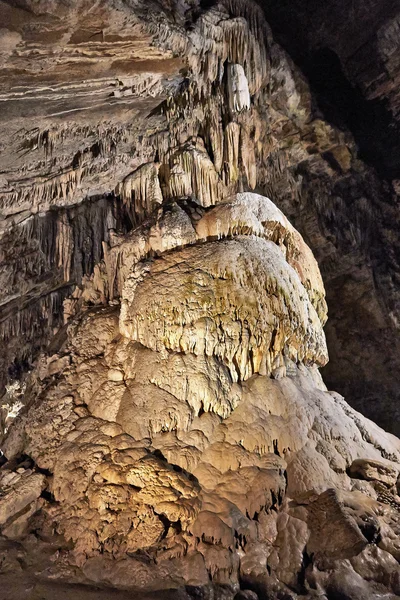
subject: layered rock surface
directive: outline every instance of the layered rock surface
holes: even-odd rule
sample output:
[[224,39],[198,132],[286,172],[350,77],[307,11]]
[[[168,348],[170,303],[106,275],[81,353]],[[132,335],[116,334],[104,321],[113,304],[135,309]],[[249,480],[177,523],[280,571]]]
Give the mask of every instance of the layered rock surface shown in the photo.
[[[394,598],[400,595],[399,440],[352,409],[339,394],[327,390],[317,370],[329,361],[324,331],[327,314],[324,285],[314,254],[278,206],[282,207],[311,244],[326,276],[333,326],[327,325],[334,363],[351,391],[363,380],[363,408],[396,430],[397,299],[394,188],[383,188],[376,175],[359,160],[351,134],[328,124],[314,108],[307,83],[273,38],[260,8],[248,2],[127,2],[24,2],[0,2],[8,26],[0,35],[4,141],[1,156],[1,357],[3,382],[8,384],[1,402],[0,539],[0,589],[7,589],[7,600],[79,593],[84,598],[115,594],[176,594],[185,598],[351,598]],[[368,403],[377,387],[393,411]],[[376,361],[385,342],[389,367]]]
[[[338,55],[349,78],[361,86],[366,98],[387,97],[396,115],[396,7],[387,0],[365,11],[368,23],[348,17],[348,10],[361,15],[361,6],[329,9],[295,5],[293,13],[301,24],[293,35],[291,14],[282,19],[285,3],[256,6],[247,2],[134,2],[60,2],[26,0],[19,2],[1,2],[0,58],[2,141],[0,152],[0,270],[1,389],[15,386],[62,322],[62,305],[83,276],[90,277],[102,254],[102,243],[113,244],[115,233],[124,233],[136,226],[163,200],[191,196],[206,208],[238,191],[256,190],[273,198],[307,240],[322,269],[332,312],[326,329],[332,358],[325,372],[330,385],[338,387],[355,407],[398,435],[398,316],[397,179],[384,183],[360,161],[351,135],[342,127],[333,127],[312,96],[303,76],[273,38],[261,10],[265,10],[284,43],[296,58],[298,45],[305,53],[321,44],[321,34]],[[322,66],[332,84],[327,93],[352,98],[351,90],[341,91],[334,72]],[[397,155],[386,127],[384,156],[391,159]],[[365,73],[360,67],[363,43],[372,58]],[[370,33],[373,20],[380,24],[376,38]],[[350,66],[352,47],[361,47]],[[333,96],[332,102],[340,112],[343,104]],[[367,140],[382,138],[369,130]],[[362,115],[356,105],[349,116]],[[331,30],[338,28],[337,44]],[[341,14],[346,27],[338,27]],[[381,355],[381,346],[386,348],[385,361]],[[325,23],[317,33],[315,23]]]

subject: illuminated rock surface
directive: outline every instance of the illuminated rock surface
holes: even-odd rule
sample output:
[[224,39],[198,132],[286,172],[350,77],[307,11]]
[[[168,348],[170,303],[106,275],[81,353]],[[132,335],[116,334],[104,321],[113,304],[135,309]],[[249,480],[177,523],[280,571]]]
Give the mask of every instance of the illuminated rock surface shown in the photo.
[[[318,267],[301,237],[268,198],[247,193],[209,210],[198,221],[176,206],[157,213],[156,238],[146,224],[120,242],[111,280],[120,282],[121,302],[108,307],[82,307],[55,340],[52,356],[44,356],[30,377],[24,399],[26,407],[11,425],[2,447],[8,461],[3,467],[0,518],[5,538],[21,539],[34,524],[39,547],[57,534],[65,539],[63,550],[38,577],[62,578],[63,584],[81,581],[145,592],[190,586],[207,589],[209,582],[232,597],[241,586],[271,597],[339,593],[354,594],[399,592],[400,499],[395,488],[400,470],[400,442],[351,409],[337,393],[327,391],[316,368],[328,360],[322,325],[326,318],[324,291]],[[19,456],[29,456],[33,466],[16,470]],[[148,250],[156,239],[158,255],[149,260]],[[107,271],[106,262],[97,269]]]
[[[328,124],[314,113],[307,83],[272,36],[259,5],[237,1],[213,3],[207,7],[192,3],[73,2],[62,6],[50,0],[0,3],[8,24],[0,36],[3,124],[1,189],[1,317],[3,381],[7,385],[2,401],[0,491],[0,600],[151,598],[252,600],[310,598],[395,598],[400,596],[400,440],[354,410],[338,393],[327,390],[318,369],[329,362],[324,330],[328,311],[317,255],[336,292],[343,273],[343,324],[336,318],[335,331],[355,326],[354,301],[368,324],[371,311],[386,336],[379,289],[369,298],[367,283],[377,268],[359,257],[376,214],[366,198],[358,196],[361,185],[379,186],[374,174],[358,158],[351,135]],[[355,192],[357,208],[350,223],[338,190],[348,185]],[[349,349],[336,339],[333,347],[338,366],[348,361]],[[362,280],[356,295],[348,275],[358,263]],[[358,341],[349,329],[349,345],[357,349],[365,334],[360,324]],[[278,206],[301,226],[314,252]],[[337,246],[328,230],[341,224]],[[353,248],[341,255],[343,239]]]

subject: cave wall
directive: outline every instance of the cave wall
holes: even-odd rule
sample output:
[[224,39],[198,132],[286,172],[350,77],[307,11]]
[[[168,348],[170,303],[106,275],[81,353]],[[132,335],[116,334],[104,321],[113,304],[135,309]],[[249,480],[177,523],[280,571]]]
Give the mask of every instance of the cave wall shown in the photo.
[[[319,258],[327,288],[330,311],[330,319],[326,329],[331,359],[323,374],[328,385],[342,392],[354,406],[389,429],[397,432],[398,410],[398,387],[396,381],[398,346],[398,291],[399,253],[398,249],[399,153],[399,61],[398,40],[400,6],[398,2],[351,2],[305,3],[284,1],[261,3],[276,39],[281,43],[308,79],[314,99],[314,107],[327,121],[343,130],[350,131],[356,144],[358,157],[370,168],[356,172],[329,187],[333,212],[324,221],[325,248],[319,255],[317,245],[309,239]],[[323,256],[332,241],[341,257],[334,265]],[[313,207],[318,207],[317,186],[310,184],[307,189],[314,196]],[[301,214],[292,217],[301,221]],[[304,225],[299,225],[304,233]]]
[[1,372],[1,386],[6,385],[10,380],[17,379],[28,369],[40,352],[46,348],[50,338],[64,323],[63,301],[73,293],[75,285],[86,276],[92,275],[95,264],[101,260],[103,253],[102,243],[109,241],[110,231],[117,229],[122,232],[131,226],[128,218],[125,214],[121,203],[112,198],[95,198],[67,207],[56,207],[46,212],[36,213],[24,220],[22,224],[13,226],[3,234],[0,244],[0,278],[3,302],[0,311],[0,325],[2,344],[0,352]]
[[[2,31],[1,62],[2,100],[1,197],[4,258],[2,268],[4,284],[2,293],[3,381],[28,368],[50,329],[62,322],[62,302],[99,258],[102,240],[108,243],[110,223],[91,226],[93,200],[85,200],[77,244],[82,246],[83,257],[69,258],[63,237],[63,217],[57,217],[59,241],[53,239],[54,231],[36,234],[36,223],[54,223],[55,216],[86,199],[118,196],[127,213],[116,226],[123,231],[133,214],[123,197],[128,176],[144,164],[160,164],[160,186],[168,185],[169,170],[188,158],[167,150],[169,146],[180,148],[195,138],[203,140],[198,156],[210,157],[218,174],[212,185],[227,195],[238,189],[254,189],[270,196],[303,234],[321,264],[331,314],[326,329],[331,359],[323,374],[328,384],[343,393],[351,403],[390,430],[397,432],[398,388],[396,377],[398,365],[398,242],[396,137],[391,134],[397,128],[396,3],[340,5],[261,4],[272,31],[237,2],[227,10],[241,16],[235,25],[236,45],[229,50],[234,61],[250,51],[247,67],[253,108],[251,118],[240,120],[241,138],[235,128],[227,129],[230,118],[227,110],[217,115],[210,95],[216,92],[218,63],[209,58],[217,38],[202,52],[198,67],[191,57],[214,26],[201,18],[213,5],[153,2],[149,12],[139,5],[133,12],[127,3],[101,3],[94,9],[86,3],[60,5],[49,1],[36,4],[28,2],[1,2],[1,10],[7,27]],[[252,37],[263,40],[266,50],[258,56],[241,36],[240,18],[254,20]],[[197,87],[195,104],[188,98],[192,92],[191,73],[198,77],[200,62],[207,75]],[[256,140],[255,155],[250,153],[248,140]],[[43,240],[52,255],[46,258]]]
[[[65,0],[0,2],[7,28],[0,30],[0,77],[2,81],[1,214],[0,330],[4,389],[0,409],[0,588],[17,600],[27,595],[49,599],[64,595],[124,597],[126,589],[140,597],[170,591],[183,600],[297,600],[301,598],[394,598],[400,594],[400,440],[352,408],[341,395],[326,388],[318,369],[324,368],[327,380],[344,387],[350,401],[391,431],[397,431],[397,239],[396,184],[365,155],[357,130],[345,123],[350,114],[371,101],[359,83],[356,89],[337,49],[311,50],[306,64],[265,19],[266,7],[240,0],[198,1]],[[314,30],[293,4],[306,46]],[[334,76],[334,87],[323,76],[328,66]]]

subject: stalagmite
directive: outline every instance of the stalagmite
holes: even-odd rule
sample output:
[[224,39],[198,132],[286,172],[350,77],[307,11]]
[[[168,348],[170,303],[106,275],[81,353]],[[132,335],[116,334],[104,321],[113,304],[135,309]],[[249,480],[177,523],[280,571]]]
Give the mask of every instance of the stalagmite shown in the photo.
[[275,242],[281,249],[287,261],[296,271],[309,295],[311,301],[323,323],[325,323],[327,310],[324,298],[325,291],[316,260],[302,238],[279,209],[268,198],[252,193],[239,193],[232,199],[222,203],[208,212],[196,224],[197,235],[201,239],[223,238],[237,234],[246,235],[255,235]]
[[[274,39],[263,13],[272,7],[242,0],[129,2],[37,2],[5,2],[0,41],[2,143],[0,153],[0,599],[75,597],[84,600],[157,596],[193,600],[393,599],[400,595],[400,441],[351,408],[340,394],[327,389],[319,372],[332,352],[338,364],[352,364],[348,355],[357,347],[357,381],[365,379],[368,343],[378,330],[391,368],[397,371],[389,333],[397,324],[395,217],[389,195],[397,188],[387,180],[383,197],[375,174],[358,158],[356,142],[348,131],[324,120],[318,80],[312,93],[304,76]],[[342,79],[370,71],[358,62],[363,52],[361,28],[344,61],[340,43],[334,53],[345,73],[333,78],[339,94]],[[393,82],[395,27],[384,24],[374,35]],[[311,60],[321,60],[317,30],[309,23],[304,52]],[[324,333],[328,311],[320,265],[326,277],[336,324]],[[320,32],[333,44],[322,7]],[[376,86],[374,77],[346,101]],[[303,9],[293,0],[296,19]],[[377,250],[380,242],[387,255],[384,260]],[[380,360],[377,378],[387,368]],[[392,97],[387,104],[397,115]]]
[[[380,548],[394,559],[392,541],[399,533],[393,518],[400,459],[400,442],[351,410],[339,395],[327,391],[316,368],[328,359],[322,324],[325,315],[316,313],[309,290],[318,290],[322,303],[324,293],[317,265],[299,235],[271,201],[256,194],[242,194],[209,210],[192,227],[188,203],[167,205],[148,222],[121,238],[113,237],[104,257],[112,288],[122,287],[122,305],[84,308],[67,323],[67,339],[55,355],[43,359],[32,374],[23,409],[10,427],[2,447],[10,465],[22,454],[30,456],[41,472],[24,471],[23,485],[11,468],[0,483],[7,492],[0,505],[7,512],[3,534],[13,537],[28,527],[9,507],[8,498],[15,494],[32,514],[40,510],[43,528],[50,522],[70,545],[64,561],[82,570],[91,582],[118,584],[135,590],[162,589],[195,579],[198,585],[212,584],[236,585],[244,568],[252,575],[251,564],[268,564],[280,590],[297,583],[303,552],[313,551],[340,561],[360,558],[369,546],[363,523],[373,515],[373,527],[381,532]],[[319,532],[328,527],[325,507],[334,512],[335,526],[328,539]],[[52,504],[39,498],[49,471]],[[138,567],[143,550],[154,568],[143,573]],[[296,269],[290,265],[296,245]],[[149,260],[151,247],[158,255]]]
[[[296,273],[285,261],[275,244],[240,236],[235,240],[194,247],[175,253],[152,268],[139,285],[132,286],[128,277],[122,295],[121,329],[126,336],[160,352],[166,349],[199,355],[216,356],[227,365],[234,379],[244,380],[259,370],[262,359],[271,353],[271,363],[280,352],[295,361],[315,362],[320,365],[326,363],[326,349],[320,322]],[[243,294],[247,296],[247,306],[238,312]],[[272,303],[267,298],[272,292],[275,298]],[[197,280],[193,281],[193,272],[197,273]],[[136,272],[132,281],[138,281]]]

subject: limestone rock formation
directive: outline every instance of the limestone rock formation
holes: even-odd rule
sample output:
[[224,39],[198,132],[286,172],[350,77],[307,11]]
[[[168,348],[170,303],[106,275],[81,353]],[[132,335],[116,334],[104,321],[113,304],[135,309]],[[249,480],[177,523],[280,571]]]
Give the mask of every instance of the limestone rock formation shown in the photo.
[[[2,111],[0,253],[1,386],[0,473],[0,600],[82,598],[174,597],[237,600],[316,598],[357,600],[400,597],[400,440],[352,408],[340,394],[327,389],[318,370],[328,364],[328,349],[352,389],[356,361],[367,391],[386,377],[387,367],[371,370],[383,341],[397,340],[387,351],[389,366],[398,364],[395,219],[389,224],[395,187],[386,189],[372,169],[360,160],[351,133],[324,120],[304,76],[275,41],[260,4],[238,0],[67,2],[21,0],[0,2],[5,27],[0,32],[0,67]],[[397,431],[398,405],[385,419],[382,407],[368,410]],[[383,395],[392,407],[397,381],[390,375]],[[396,68],[389,26],[387,48],[389,70]],[[333,324],[330,330],[324,284],[318,261],[328,284],[327,296]],[[389,249],[387,262],[376,256],[376,249]]]
[[[272,598],[341,594],[351,598],[400,593],[400,501],[396,486],[400,471],[400,442],[352,410],[338,394],[327,391],[316,368],[328,360],[322,324],[327,320],[324,290],[317,264],[304,241],[270,199],[247,192],[207,210],[201,218],[174,205],[157,211],[157,222],[152,227],[146,222],[118,242],[118,260],[107,260],[97,268],[115,287],[121,301],[95,308],[81,303],[48,357],[43,356],[29,378],[23,409],[11,425],[1,447],[8,460],[3,466],[0,524],[4,537],[19,540],[33,527],[43,544],[52,531],[64,539],[63,556],[53,557],[52,577],[144,592],[189,586],[187,590],[224,586],[232,598],[240,586]],[[34,462],[28,470],[18,465],[24,455]],[[104,303],[112,288],[105,283]],[[158,251],[149,259],[149,247]],[[47,578],[49,566],[39,577]]]
[[[115,232],[126,233],[164,199],[189,198],[207,207],[239,191],[255,190],[273,199],[303,235],[319,261],[331,307],[326,330],[332,357],[324,372],[329,384],[343,392],[350,403],[394,433],[398,432],[398,292],[397,205],[399,189],[396,171],[398,62],[396,58],[397,3],[391,1],[345,4],[342,0],[318,7],[296,2],[219,2],[153,0],[149,3],[118,0],[97,3],[69,0],[63,4],[50,0],[1,1],[0,59],[2,144],[0,150],[0,326],[0,394],[20,380],[62,322],[62,305],[83,277],[91,277],[102,254],[102,243],[111,244]],[[311,79],[312,89],[275,39],[281,41]],[[392,122],[381,106],[385,100],[392,109]],[[384,180],[360,160],[360,156],[372,163]],[[386,360],[380,359],[382,344],[386,349]],[[274,38],[263,13],[272,23]],[[365,68],[365,55],[372,57]]]

